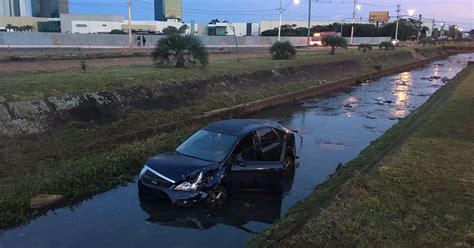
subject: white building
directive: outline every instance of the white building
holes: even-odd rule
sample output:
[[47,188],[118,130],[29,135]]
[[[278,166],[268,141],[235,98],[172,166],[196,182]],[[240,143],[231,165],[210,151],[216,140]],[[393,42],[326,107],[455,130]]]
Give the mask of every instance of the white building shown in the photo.
[[233,36],[235,32],[235,36],[258,36],[260,32],[260,25],[257,23],[234,23],[221,22],[213,24],[208,24],[205,33],[201,33],[198,35],[219,36]]
[[0,0],[0,16],[11,16],[11,14],[9,0]]
[[31,0],[0,0],[0,16],[19,16],[17,17],[31,16]]
[[64,33],[109,33],[113,30],[122,30],[122,24],[124,21],[122,16],[113,16],[91,15],[84,15],[64,14],[60,14],[61,26],[61,32]]

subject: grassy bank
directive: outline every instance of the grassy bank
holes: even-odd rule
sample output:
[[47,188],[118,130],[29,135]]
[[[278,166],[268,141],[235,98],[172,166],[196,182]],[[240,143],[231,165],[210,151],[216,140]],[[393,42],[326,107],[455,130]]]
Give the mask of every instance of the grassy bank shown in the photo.
[[[312,81],[302,81],[289,84],[270,84],[261,88],[229,93],[224,90],[218,94],[212,96],[209,101],[197,103],[187,107],[166,111],[134,111],[124,118],[112,123],[101,125],[90,123],[72,123],[66,128],[43,134],[25,136],[12,138],[0,137],[0,227],[21,222],[36,214],[29,209],[29,198],[37,194],[60,194],[73,198],[87,196],[110,188],[131,179],[138,171],[145,159],[149,156],[172,148],[187,135],[199,126],[198,124],[186,127],[182,127],[172,133],[162,134],[142,141],[138,141],[128,144],[115,144],[90,150],[88,145],[131,131],[136,131],[174,121],[187,119],[191,116],[200,114],[211,110],[265,98],[314,86],[318,82]],[[366,53],[356,53],[353,57],[362,58],[377,55],[386,51]],[[339,71],[327,80],[333,80],[343,77],[349,76],[347,71]],[[399,63],[406,63],[411,61],[396,62],[387,60],[386,67],[392,67]],[[366,64],[361,70],[374,70],[371,64]],[[347,55],[339,57],[335,56],[329,58],[346,59],[353,58]],[[293,60],[280,63],[294,63]],[[179,71],[198,70],[194,68]],[[38,74],[39,78],[48,72]],[[397,52],[388,51],[389,54]],[[255,70],[261,68],[251,68]],[[135,75],[132,79],[139,76]]]
[[322,246],[341,247],[361,246],[384,247],[433,246],[437,247],[472,246],[474,242],[474,169],[473,165],[474,155],[474,66],[470,66],[452,82],[439,91],[421,108],[392,128],[368,147],[355,159],[347,164],[321,185],[307,198],[295,205],[282,220],[275,224],[268,230],[254,237],[249,243],[249,247],[270,247],[277,246],[300,247],[318,247]]
[[[85,73],[80,71],[79,63],[76,70],[35,71],[25,72],[3,73],[0,79],[0,102],[8,100],[29,100],[49,96],[87,92],[99,90],[109,90],[138,85],[155,86],[190,79],[200,79],[225,74],[231,74],[235,75],[260,70],[327,62],[353,58],[360,59],[386,54],[394,54],[407,51],[405,49],[399,49],[392,51],[373,51],[369,53],[363,53],[356,51],[339,51],[336,55],[322,54],[300,55],[291,60],[273,60],[269,57],[243,59],[239,64],[234,60],[223,60],[213,61],[208,67],[195,67],[186,69],[164,68],[158,68],[152,65],[115,66],[102,68],[90,68]],[[144,56],[143,60],[152,60]]]

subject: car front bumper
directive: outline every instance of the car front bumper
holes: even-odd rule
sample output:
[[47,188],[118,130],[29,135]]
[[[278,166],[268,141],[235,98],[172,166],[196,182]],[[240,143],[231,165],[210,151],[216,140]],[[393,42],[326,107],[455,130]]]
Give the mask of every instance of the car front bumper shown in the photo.
[[193,191],[177,191],[172,188],[174,187],[167,188],[151,185],[142,181],[143,180],[138,180],[138,184],[140,192],[151,194],[160,197],[165,198],[170,200],[173,205],[187,207],[202,203],[204,202],[208,195],[206,192],[201,191],[197,190]]

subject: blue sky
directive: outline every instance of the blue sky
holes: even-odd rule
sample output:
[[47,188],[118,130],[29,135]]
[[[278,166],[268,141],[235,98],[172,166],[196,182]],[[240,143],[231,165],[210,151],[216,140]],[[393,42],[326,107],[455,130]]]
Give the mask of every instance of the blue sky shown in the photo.
[[[234,22],[258,22],[262,20],[278,19],[277,10],[280,0],[183,0],[183,16],[185,23],[194,20],[198,22],[207,22],[212,19],[228,20]],[[389,0],[358,0],[358,4],[362,5],[362,10],[357,14],[366,19],[369,11],[388,10],[391,16],[395,16],[396,4],[401,4],[403,10],[414,9],[416,14],[422,14],[427,17],[448,23],[458,24],[465,29],[474,28],[474,0],[399,0],[395,1]],[[99,14],[109,14],[127,16],[127,0],[70,0],[70,13]],[[312,19],[328,19],[339,20],[351,16],[352,10],[352,0],[313,0]],[[154,16],[153,9],[153,0],[132,0],[133,10],[133,20],[152,20]],[[301,0],[299,5],[290,5],[284,14],[282,19],[293,20],[307,20],[308,0]],[[283,0],[286,5],[291,0]]]

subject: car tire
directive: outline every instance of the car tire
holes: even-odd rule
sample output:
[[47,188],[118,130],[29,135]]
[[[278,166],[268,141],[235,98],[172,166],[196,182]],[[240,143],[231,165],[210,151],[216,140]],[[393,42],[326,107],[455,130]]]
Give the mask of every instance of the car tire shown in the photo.
[[228,197],[228,192],[224,187],[220,186],[218,186],[218,187],[208,193],[208,196],[206,201],[208,205],[215,206],[219,206],[224,204]]

